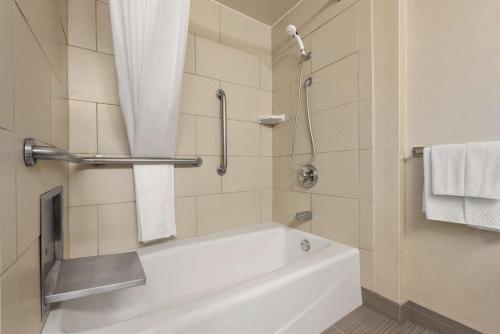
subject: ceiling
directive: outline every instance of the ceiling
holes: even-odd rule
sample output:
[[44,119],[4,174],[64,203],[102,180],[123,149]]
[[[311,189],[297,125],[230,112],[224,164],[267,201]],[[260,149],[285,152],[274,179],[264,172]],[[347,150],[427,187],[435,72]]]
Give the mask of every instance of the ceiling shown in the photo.
[[220,3],[257,20],[267,25],[271,26],[289,10],[301,0],[216,0]]

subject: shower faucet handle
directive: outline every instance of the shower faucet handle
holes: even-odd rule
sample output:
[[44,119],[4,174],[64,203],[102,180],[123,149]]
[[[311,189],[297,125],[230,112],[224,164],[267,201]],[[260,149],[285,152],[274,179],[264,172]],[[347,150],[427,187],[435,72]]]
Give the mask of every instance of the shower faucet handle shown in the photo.
[[317,184],[318,178],[318,172],[316,168],[312,165],[306,165],[301,167],[301,168],[298,172],[298,183],[303,187],[307,189],[312,187]]

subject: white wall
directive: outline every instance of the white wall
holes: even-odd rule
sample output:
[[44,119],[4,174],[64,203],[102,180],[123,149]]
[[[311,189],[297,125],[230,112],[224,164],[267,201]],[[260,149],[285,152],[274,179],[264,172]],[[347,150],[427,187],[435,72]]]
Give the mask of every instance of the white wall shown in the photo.
[[[418,146],[488,140],[500,140],[500,2],[496,0],[408,0],[407,27],[407,153],[414,146]],[[407,165],[406,187],[407,191],[408,295],[409,299],[485,333],[500,333],[500,234],[446,223],[426,221],[421,212],[422,170],[422,159],[412,159]]]

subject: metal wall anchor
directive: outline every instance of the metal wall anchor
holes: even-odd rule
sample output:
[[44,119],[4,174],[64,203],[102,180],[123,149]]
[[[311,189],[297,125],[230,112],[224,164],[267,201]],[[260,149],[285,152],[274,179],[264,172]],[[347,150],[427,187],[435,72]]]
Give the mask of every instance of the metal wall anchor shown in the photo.
[[300,222],[304,222],[309,221],[312,219],[312,212],[310,211],[304,211],[302,212],[298,212],[295,217],[296,221]]

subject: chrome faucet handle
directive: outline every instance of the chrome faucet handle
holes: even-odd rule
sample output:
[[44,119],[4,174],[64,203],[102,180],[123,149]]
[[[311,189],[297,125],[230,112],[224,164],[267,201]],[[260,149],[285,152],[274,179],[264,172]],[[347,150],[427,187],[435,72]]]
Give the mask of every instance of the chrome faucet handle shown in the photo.
[[310,188],[314,186],[317,183],[318,179],[318,172],[316,168],[314,166],[310,165],[305,165],[307,166],[302,166],[298,173],[298,182],[302,187],[306,188]]

